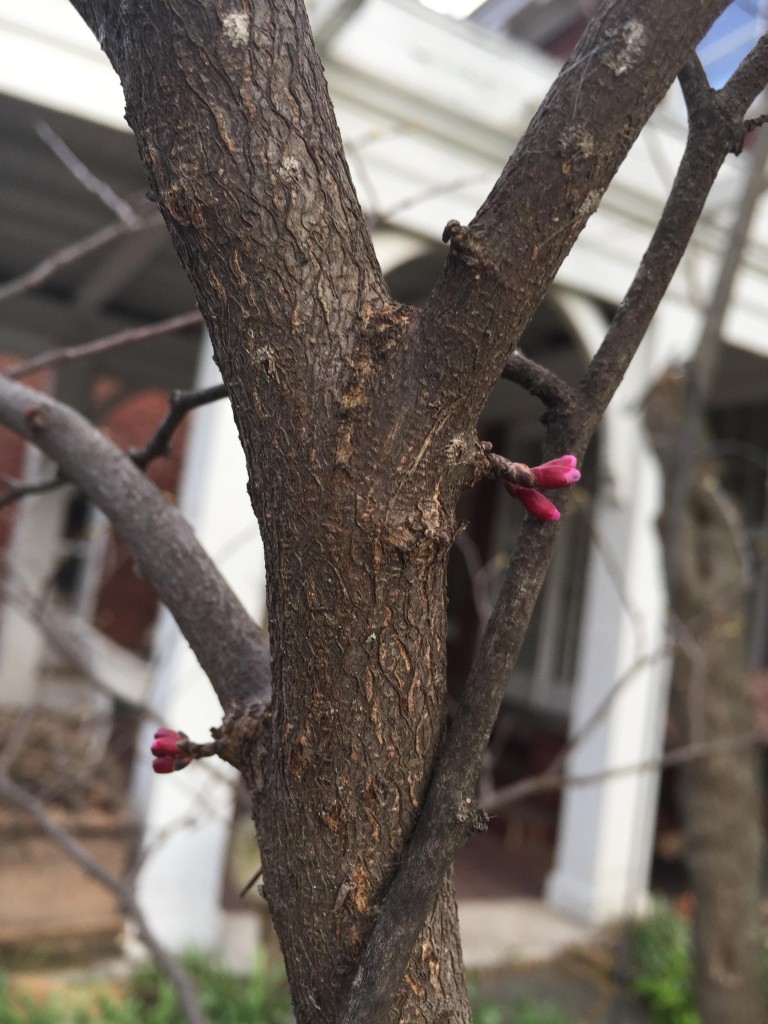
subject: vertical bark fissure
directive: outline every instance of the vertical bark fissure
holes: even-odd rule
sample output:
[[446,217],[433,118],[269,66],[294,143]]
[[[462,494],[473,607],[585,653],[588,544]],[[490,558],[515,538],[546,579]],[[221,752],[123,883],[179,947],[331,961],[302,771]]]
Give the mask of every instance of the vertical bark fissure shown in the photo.
[[[335,492],[345,507],[334,505],[333,490],[304,489],[301,516],[271,522],[265,534],[270,583],[270,629],[275,687],[272,745],[260,797],[259,827],[264,853],[266,895],[284,947],[298,1021],[337,1021],[348,988],[405,845],[417,819],[445,721],[445,570],[448,544],[410,533],[408,545],[399,531],[392,534],[359,492],[371,484],[359,479],[357,508],[350,508],[347,487]],[[460,963],[453,899],[449,885],[444,888],[413,952],[398,999],[402,1020],[415,1020],[430,1005],[457,1020],[468,1020]]]

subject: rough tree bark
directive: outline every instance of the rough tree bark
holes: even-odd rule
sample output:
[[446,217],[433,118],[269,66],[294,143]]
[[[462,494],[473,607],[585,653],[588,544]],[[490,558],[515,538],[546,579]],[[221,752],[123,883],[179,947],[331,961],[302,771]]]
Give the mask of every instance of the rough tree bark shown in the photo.
[[[273,695],[270,721],[232,692],[225,696],[229,753],[249,782],[263,856],[267,897],[285,956],[298,1021],[351,1021],[469,1020],[448,864],[457,845],[479,821],[473,802],[475,772],[552,549],[553,527],[529,522],[443,756],[436,762],[445,728],[445,569],[458,494],[488,467],[474,430],[478,413],[529,319],[632,143],[725,0],[670,5],[662,0],[621,0],[602,7],[471,226],[447,225],[447,264],[423,313],[394,304],[387,292],[353,191],[317,55],[299,0],[149,0],[129,6],[116,0],[74,0],[124,82],[127,111],[151,185],[205,317],[246,453],[252,499],[266,550]],[[685,248],[718,166],[743,135],[741,117],[762,83],[760,75],[734,95],[728,113],[697,154],[704,170],[679,183],[653,258],[646,261],[590,375],[550,416],[550,444],[582,452]],[[0,381],[0,403],[16,403],[14,427],[42,445],[49,444],[44,401],[36,424]],[[220,616],[210,627],[227,633]]]

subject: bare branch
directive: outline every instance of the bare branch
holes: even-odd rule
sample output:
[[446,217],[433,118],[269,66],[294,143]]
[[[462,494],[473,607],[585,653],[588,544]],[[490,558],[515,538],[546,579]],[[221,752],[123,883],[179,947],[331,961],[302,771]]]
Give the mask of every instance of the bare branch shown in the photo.
[[717,368],[722,355],[722,329],[737,273],[742,261],[750,227],[758,201],[764,189],[765,168],[768,161],[768,134],[762,132],[757,141],[757,145],[751,155],[751,164],[738,205],[735,220],[729,232],[728,245],[724,251],[704,324],[694,356],[688,367],[684,408],[677,430],[668,440],[672,447],[665,446],[668,459],[672,459],[668,466],[667,520],[664,536],[665,555],[669,588],[673,599],[679,582],[682,523],[688,511],[689,494],[692,476],[696,469],[692,456],[698,445]]
[[745,120],[744,125],[746,132],[751,132],[768,123],[768,113]]
[[50,816],[44,804],[18,786],[3,769],[0,773],[0,794],[33,818],[44,832],[73,860],[119,899],[122,910],[136,925],[139,937],[153,957],[157,966],[168,978],[175,990],[188,1024],[207,1024],[207,1020],[200,1007],[192,981],[183,968],[163,947],[155,937],[132,891],[119,879],[107,870],[59,823]]
[[188,328],[202,323],[202,316],[196,309],[154,323],[124,330],[89,342],[53,349],[18,364],[5,371],[5,375],[12,379],[17,379],[37,371],[98,354]]
[[[141,449],[126,453],[143,472],[154,459],[168,455],[170,442],[173,434],[188,413],[196,408],[226,397],[226,389],[223,384],[196,391],[176,391],[171,394],[169,412],[147,444]],[[0,483],[6,489],[0,497],[0,509],[27,496],[48,492],[66,484],[69,480],[58,473],[45,481],[26,482],[0,476]],[[77,350],[84,355],[93,353],[83,351],[96,342],[70,348],[69,353]],[[9,377],[22,376],[23,367],[15,367],[13,373],[7,373]],[[78,354],[67,358],[78,358]],[[141,338],[134,338],[130,340],[144,340]],[[128,343],[122,339],[121,344]]]
[[518,384],[549,408],[555,407],[570,410],[575,403],[576,395],[573,389],[556,374],[517,350],[511,354],[502,372],[502,378]]
[[128,452],[134,463],[142,470],[155,458],[168,455],[171,439],[175,431],[189,412],[199,407],[228,397],[226,387],[222,384],[199,390],[172,392],[169,399],[170,410],[152,437],[142,449]]
[[58,270],[99,249],[118,238],[137,231],[157,227],[160,223],[158,214],[154,211],[152,214],[140,219],[132,226],[120,221],[108,225],[59,250],[41,261],[36,267],[0,285],[0,302],[37,287],[42,284]]
[[82,416],[47,396],[0,376],[0,422],[38,446],[60,465],[63,473],[104,511],[128,544],[141,571],[170,610],[206,672],[225,709],[250,700],[268,701],[270,688],[269,648],[261,630],[250,618],[195,537],[182,515],[121,451]]
[[[461,377],[463,388],[457,416],[467,408],[475,417],[499,374],[500,363],[514,347],[570,249],[597,207],[623,158],[685,61],[727,1],[715,0],[688,7],[665,5],[659,0],[620,0],[600,7],[521,140],[498,181],[468,227],[451,222],[443,238],[451,244],[444,272],[424,309],[421,336],[425,363],[435,375],[435,388],[451,386],[450,361],[459,359],[476,368],[470,384]],[[484,329],[467,332],[463,316],[451,321],[442,312],[457,304],[473,311]],[[651,85],[647,71],[651,54],[656,74]],[[434,337],[442,339],[439,348],[434,348]]]
[[669,751],[662,756],[583,775],[569,775],[551,767],[539,774],[501,788],[483,800],[483,809],[491,815],[511,803],[538,793],[554,791],[565,787],[593,785],[598,782],[621,778],[643,772],[656,771],[669,767],[720,756],[757,745],[760,741],[759,735],[754,729],[737,736],[687,744]]
[[700,59],[695,52],[689,58],[688,62],[681,70],[678,78],[690,118],[694,116],[696,111],[704,110],[712,101],[712,95],[714,91],[710,85],[705,71]]
[[562,750],[553,759],[544,772],[548,775],[561,774],[567,758],[594,730],[600,722],[604,720],[614,702],[641,670],[671,653],[673,645],[667,644],[663,648],[638,659],[630,668],[616,679],[610,689],[577,731],[570,737]]
[[70,172],[86,189],[94,194],[129,228],[136,228],[139,222],[139,217],[131,204],[121,198],[108,183],[97,177],[76,155],[58,134],[44,121],[40,121],[34,126],[39,136]]
[[[622,379],[681,260],[702,210],[708,194],[726,155],[739,145],[743,134],[742,119],[755,94],[750,95],[745,88],[731,91],[729,82],[719,93],[709,90],[705,93],[694,64],[689,66],[685,76],[690,115],[690,127],[688,143],[662,216],[636,275],[579,387],[579,407],[583,424],[579,433],[579,445],[592,434],[617,386],[617,382]],[[768,79],[768,60],[762,75]]]
[[31,482],[26,482],[22,480],[16,480],[6,477],[0,478],[0,483],[5,490],[0,497],[0,510],[16,501],[28,496],[48,492],[62,486],[66,481],[58,473],[49,479]]
[[768,33],[763,35],[751,51],[747,54],[729,80],[720,91],[722,97],[738,109],[746,111],[759,94],[765,89],[768,82]]
[[261,877],[263,872],[262,867],[259,867],[239,893],[239,898],[243,899]]

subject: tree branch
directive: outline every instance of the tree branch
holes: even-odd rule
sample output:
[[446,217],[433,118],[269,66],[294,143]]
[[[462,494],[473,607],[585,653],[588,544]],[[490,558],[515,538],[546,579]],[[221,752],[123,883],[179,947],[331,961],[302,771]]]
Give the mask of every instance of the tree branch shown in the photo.
[[4,489],[0,497],[0,509],[5,507],[22,498],[36,494],[45,493],[58,488],[68,482],[57,472],[56,474],[48,479],[31,482],[4,477],[0,478],[0,484]]
[[[696,5],[670,5],[661,0],[622,0],[602,5],[547,95],[493,190],[468,228],[451,221],[443,237],[451,246],[443,274],[424,309],[418,343],[432,385],[426,392],[430,404],[438,393],[455,400],[458,387],[462,392],[453,407],[458,418],[465,414],[475,422],[508,354],[515,345],[590,216],[594,213],[614,175],[646,121],[674,81],[677,72],[728,0],[712,0]],[[457,365],[473,367],[471,374],[457,372]],[[468,315],[456,316],[456,310],[468,311]]]
[[745,57],[721,91],[722,96],[737,109],[745,112],[766,87],[766,83],[768,63],[768,33],[765,33]]
[[689,505],[692,479],[696,469],[693,456],[699,446],[706,417],[706,409],[722,354],[722,330],[737,272],[742,262],[755,209],[765,187],[764,178],[768,154],[768,133],[762,133],[750,155],[751,164],[738,205],[735,219],[728,233],[728,244],[722,258],[707,314],[695,352],[688,366],[682,418],[672,436],[662,443],[665,458],[669,460],[667,469],[666,522],[664,541],[668,588],[674,602],[679,583],[682,531],[686,514],[690,514]]
[[143,471],[153,459],[168,455],[171,439],[175,431],[189,412],[202,406],[227,397],[226,387],[221,383],[204,389],[187,391],[172,391],[169,400],[170,409],[168,413],[146,445],[142,449],[129,452],[131,459]]
[[[419,821],[390,888],[350,992],[343,1024],[386,1022],[389,1016],[390,996],[402,978],[408,956],[456,852],[472,829],[482,825],[475,808],[474,789],[482,757],[552,555],[557,531],[552,526],[526,520],[443,748]],[[618,386],[683,255],[718,170],[740,132],[746,102],[719,104],[714,93],[707,118],[693,114],[688,144],[670,196],[637,275],[581,385],[575,409],[564,415],[553,415],[548,425],[545,456],[570,451],[582,455],[609,401]],[[612,4],[611,12],[623,5]]]
[[130,548],[141,571],[170,610],[210,680],[225,710],[253,700],[265,702],[269,699],[270,677],[268,644],[261,630],[250,618],[195,537],[182,515],[121,451],[79,414],[47,396],[0,376],[0,422],[33,443],[56,461],[68,479],[77,484],[114,524]]
[[483,809],[491,815],[511,803],[539,793],[555,791],[567,787],[593,785],[598,782],[622,778],[638,773],[653,771],[716,757],[759,745],[760,735],[753,729],[737,736],[690,743],[670,750],[661,756],[596,772],[579,775],[569,775],[560,770],[549,768],[539,774],[501,788],[483,800]]
[[[665,209],[636,275],[579,387],[579,415],[583,425],[577,432],[580,447],[591,436],[617,386],[624,375],[681,260],[725,156],[740,149],[744,133],[743,118],[745,111],[768,80],[768,48],[764,36],[729,82],[718,92],[708,89],[701,80],[695,57],[683,76],[690,123],[688,142]],[[739,88],[731,87],[738,75]],[[750,94],[746,82],[756,91]],[[762,55],[756,62],[755,53]]]
[[575,391],[556,374],[519,351],[515,351],[510,356],[501,374],[502,378],[518,384],[548,407],[563,410],[570,410],[576,401]]
[[4,371],[8,378],[17,379],[40,370],[81,359],[135,343],[140,342],[202,324],[203,320],[198,310],[192,310],[186,313],[173,316],[160,321],[123,330],[91,341],[69,346],[52,349],[15,365]]
[[39,136],[82,186],[96,196],[129,228],[135,228],[139,220],[138,215],[131,204],[119,196],[108,183],[96,176],[77,156],[57,133],[44,121],[39,121],[34,128]]
[[[170,398],[170,410],[144,448],[130,451],[126,453],[138,468],[144,471],[154,459],[168,455],[172,436],[187,414],[196,408],[227,397],[226,387],[222,384],[199,390],[172,392]],[[31,482],[0,477],[0,483],[5,489],[0,496],[0,509],[14,502],[30,495],[48,492],[71,482],[58,471],[54,476],[46,480]],[[69,351],[88,349],[90,343],[80,346],[73,346]],[[19,377],[27,371],[18,365],[14,369]],[[121,343],[127,343],[124,338]]]
[[756,117],[745,120],[744,124],[746,132],[751,132],[768,123],[768,113],[765,113]]
[[37,287],[43,283],[62,267],[71,264],[86,255],[103,247],[113,240],[135,232],[159,226],[156,211],[132,224],[119,220],[104,227],[53,253],[27,272],[0,284],[0,302]]

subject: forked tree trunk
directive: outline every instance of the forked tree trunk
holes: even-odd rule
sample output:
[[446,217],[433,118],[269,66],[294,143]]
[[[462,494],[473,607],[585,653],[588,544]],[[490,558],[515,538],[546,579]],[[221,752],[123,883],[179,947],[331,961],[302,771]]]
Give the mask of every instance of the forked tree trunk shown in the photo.
[[[605,4],[470,227],[449,223],[447,263],[423,313],[391,303],[349,177],[322,72],[300,0],[144,0],[73,0],[105,48],[124,84],[127,111],[151,185],[206,319],[245,451],[252,499],[265,547],[274,695],[271,729],[241,732],[240,764],[249,783],[264,857],[266,895],[286,957],[298,1022],[337,1024],[374,921],[392,921],[378,910],[401,859],[416,850],[442,871],[453,849],[445,835],[408,848],[445,726],[445,572],[458,496],[488,464],[476,438],[476,420],[510,353],[639,131],[726,0],[707,0],[680,6],[649,0]],[[468,1022],[454,901],[446,880],[417,941],[400,943],[411,954],[399,992],[392,991],[403,972],[392,948],[370,943],[363,967],[383,947],[393,968],[354,990],[371,993],[375,1024],[385,1021]],[[478,761],[508,678],[509,637],[498,629],[485,661],[494,684],[484,707],[469,707],[455,757]],[[581,451],[640,338],[630,336],[592,375],[583,407],[573,399],[570,438]],[[518,647],[551,549],[551,526],[535,526],[519,577],[507,586]],[[475,780],[472,765],[465,780],[447,787],[452,841],[463,835]],[[693,218],[674,234],[687,239],[711,181],[693,194]],[[433,898],[424,878],[411,879],[408,900]],[[715,147],[700,164],[714,172],[725,154]],[[669,266],[650,291],[649,308],[660,300]],[[415,927],[425,914],[403,905],[402,913]]]

